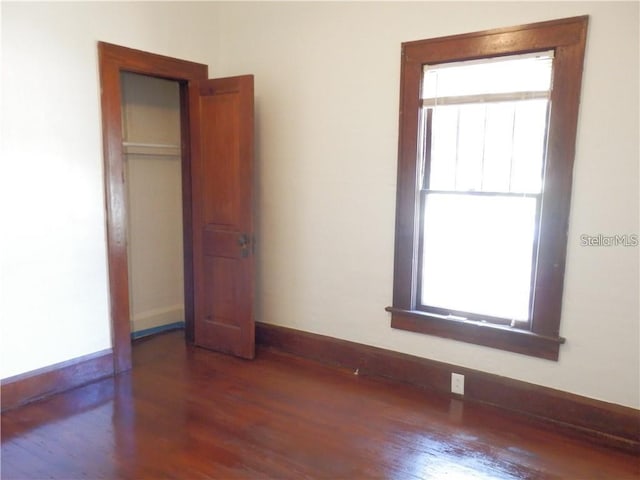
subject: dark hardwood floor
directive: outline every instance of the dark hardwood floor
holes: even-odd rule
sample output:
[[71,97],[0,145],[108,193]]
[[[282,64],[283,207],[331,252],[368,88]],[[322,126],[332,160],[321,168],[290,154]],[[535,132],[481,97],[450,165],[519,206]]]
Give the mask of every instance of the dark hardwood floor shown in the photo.
[[2,414],[2,479],[120,479],[167,478],[182,479],[229,478],[426,479],[631,479],[640,477],[639,457],[574,439],[514,415],[407,386],[369,378],[267,350],[259,350],[255,361],[246,361],[184,345],[182,332],[173,332],[134,344],[134,370],[115,378],[98,382]]

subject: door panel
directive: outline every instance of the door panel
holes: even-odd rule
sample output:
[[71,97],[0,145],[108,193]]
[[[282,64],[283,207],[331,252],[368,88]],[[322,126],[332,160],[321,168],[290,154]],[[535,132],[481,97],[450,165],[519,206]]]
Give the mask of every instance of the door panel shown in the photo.
[[204,158],[213,159],[225,159],[221,161],[211,161],[204,164],[205,176],[208,180],[208,187],[204,192],[203,204],[204,210],[203,221],[207,224],[211,224],[235,226],[240,219],[239,214],[240,200],[238,196],[240,192],[238,182],[242,181],[240,177],[243,160],[240,156],[239,143],[239,134],[241,128],[239,114],[239,97],[236,92],[222,93],[208,95],[208,87],[201,88],[201,114],[206,120],[202,125],[202,133],[206,140],[202,145]]
[[254,265],[252,250],[249,244],[253,237],[253,76],[228,78],[189,83],[189,103],[191,127],[193,218],[195,340],[197,345],[247,358],[254,358],[254,328],[253,309]]
[[210,297],[207,302],[208,308],[204,319],[227,325],[235,326],[234,318],[236,305],[238,300],[238,293],[239,279],[237,274],[238,270],[237,260],[225,258],[206,257],[206,266],[207,270],[206,275],[207,287],[211,293]]

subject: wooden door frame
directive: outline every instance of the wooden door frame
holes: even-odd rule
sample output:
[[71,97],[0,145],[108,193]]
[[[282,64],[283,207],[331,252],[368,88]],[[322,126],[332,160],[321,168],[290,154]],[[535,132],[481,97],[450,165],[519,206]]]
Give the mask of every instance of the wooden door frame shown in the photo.
[[185,299],[185,336],[187,341],[193,341],[193,276],[191,198],[191,168],[188,99],[188,81],[208,79],[208,65],[186,61],[98,41],[99,69],[101,93],[102,123],[104,162],[104,177],[106,212],[106,226],[111,328],[114,374],[131,369],[131,342],[129,285],[127,249],[127,217],[122,128],[121,86],[120,73],[128,72],[177,81],[180,86],[180,102],[183,220]]

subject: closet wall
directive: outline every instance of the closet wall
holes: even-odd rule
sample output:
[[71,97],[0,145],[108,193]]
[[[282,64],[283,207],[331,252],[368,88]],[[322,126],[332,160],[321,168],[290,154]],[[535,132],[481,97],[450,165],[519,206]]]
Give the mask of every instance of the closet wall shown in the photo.
[[179,86],[176,82],[133,74],[125,73],[121,75],[124,149],[126,161],[126,180],[128,199],[128,246],[131,329],[135,337],[184,323],[184,291],[180,141]]

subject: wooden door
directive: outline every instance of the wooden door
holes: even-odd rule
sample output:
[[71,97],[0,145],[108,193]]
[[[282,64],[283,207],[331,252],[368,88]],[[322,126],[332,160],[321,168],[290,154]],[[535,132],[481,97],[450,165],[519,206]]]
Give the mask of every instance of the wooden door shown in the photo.
[[191,135],[191,159],[194,292],[194,340],[196,345],[246,358],[253,358],[255,331],[253,313],[254,263],[253,256],[253,75],[228,78],[189,82],[189,112]]

